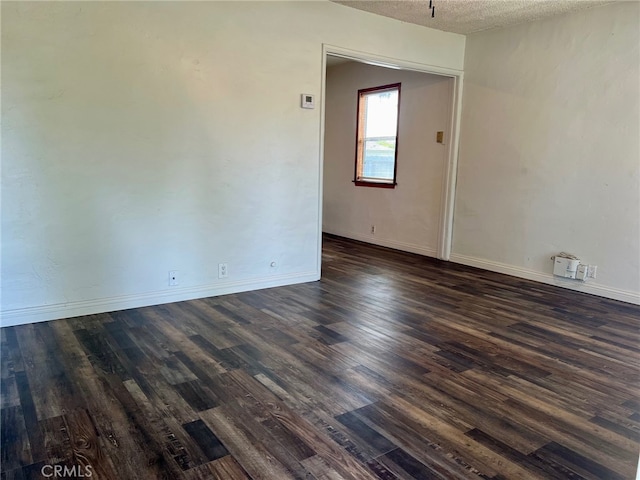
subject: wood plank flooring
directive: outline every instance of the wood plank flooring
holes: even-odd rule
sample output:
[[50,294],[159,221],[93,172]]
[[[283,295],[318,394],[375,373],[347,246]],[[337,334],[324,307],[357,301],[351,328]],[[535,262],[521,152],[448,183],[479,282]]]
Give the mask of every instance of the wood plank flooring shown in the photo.
[[293,286],[1,329],[2,351],[1,372],[2,480],[52,478],[53,466],[93,479],[476,479],[634,479],[640,444],[640,404],[638,376],[640,369],[640,307],[326,235],[324,245],[322,281]]

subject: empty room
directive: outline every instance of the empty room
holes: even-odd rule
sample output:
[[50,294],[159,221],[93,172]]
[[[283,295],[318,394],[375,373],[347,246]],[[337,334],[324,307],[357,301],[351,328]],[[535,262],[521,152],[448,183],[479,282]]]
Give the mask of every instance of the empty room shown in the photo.
[[640,1],[474,0],[350,1],[1,1],[1,89],[0,480],[67,478],[122,479],[636,479],[640,444]]

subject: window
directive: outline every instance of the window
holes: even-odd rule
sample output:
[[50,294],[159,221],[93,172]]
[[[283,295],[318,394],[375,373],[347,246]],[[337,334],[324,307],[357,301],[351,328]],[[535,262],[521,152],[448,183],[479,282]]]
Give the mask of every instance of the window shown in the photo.
[[396,182],[397,158],[397,139],[400,98],[400,83],[361,90],[358,91],[357,131],[356,158],[354,183],[358,186],[366,186],[388,188],[395,188]]

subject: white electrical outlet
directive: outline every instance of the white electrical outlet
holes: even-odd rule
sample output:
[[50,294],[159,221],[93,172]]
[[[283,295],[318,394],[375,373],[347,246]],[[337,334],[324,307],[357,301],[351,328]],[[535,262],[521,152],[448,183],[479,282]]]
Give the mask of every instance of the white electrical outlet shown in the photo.
[[585,281],[587,277],[587,268],[588,266],[583,264],[579,264],[577,269],[575,279],[583,281]]
[[590,278],[595,279],[597,274],[597,266],[595,265],[588,265],[587,268],[587,278]]
[[370,230],[371,234],[375,234],[376,227],[374,226],[376,225],[371,225],[371,229]]
[[171,286],[175,286],[179,285],[178,280],[178,271],[169,271],[168,285]]
[[227,278],[228,276],[228,267],[226,263],[221,263],[219,264],[218,273],[218,278],[222,279],[223,278]]

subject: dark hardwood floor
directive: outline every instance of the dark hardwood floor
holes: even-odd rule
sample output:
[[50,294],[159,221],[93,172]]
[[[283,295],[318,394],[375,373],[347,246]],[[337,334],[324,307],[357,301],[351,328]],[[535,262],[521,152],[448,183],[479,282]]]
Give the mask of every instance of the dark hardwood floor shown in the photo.
[[[640,406],[638,375],[640,368],[640,307],[444,262],[326,236],[322,281],[306,284],[2,329],[2,479],[66,478],[121,479],[459,479],[634,479],[640,439]],[[54,464],[76,477],[45,476],[54,474]]]

